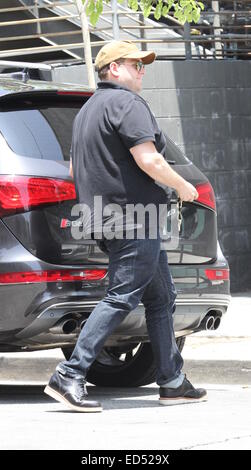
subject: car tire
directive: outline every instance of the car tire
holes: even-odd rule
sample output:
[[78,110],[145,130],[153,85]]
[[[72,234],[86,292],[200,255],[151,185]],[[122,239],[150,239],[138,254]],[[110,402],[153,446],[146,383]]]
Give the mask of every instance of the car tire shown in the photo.
[[[127,348],[109,347],[105,347],[91,367],[87,376],[87,381],[97,386],[108,387],[137,387],[153,383],[156,379],[156,368],[152,350],[150,343],[142,343],[136,344],[127,345]],[[185,337],[180,337],[176,339],[179,350],[181,352],[185,343]],[[63,353],[68,360],[70,356],[70,348],[64,348]]]

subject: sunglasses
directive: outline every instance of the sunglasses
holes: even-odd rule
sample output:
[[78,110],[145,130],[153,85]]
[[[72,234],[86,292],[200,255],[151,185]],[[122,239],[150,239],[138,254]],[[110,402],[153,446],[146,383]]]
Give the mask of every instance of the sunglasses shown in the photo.
[[[140,59],[139,61],[132,63],[130,63],[126,64],[134,67],[135,67],[138,72],[140,72],[145,69],[145,65]],[[123,64],[123,62],[117,61],[116,61],[119,65]]]
[[138,61],[135,63],[129,64],[135,67],[138,72],[141,72],[145,67],[144,63],[142,61]]

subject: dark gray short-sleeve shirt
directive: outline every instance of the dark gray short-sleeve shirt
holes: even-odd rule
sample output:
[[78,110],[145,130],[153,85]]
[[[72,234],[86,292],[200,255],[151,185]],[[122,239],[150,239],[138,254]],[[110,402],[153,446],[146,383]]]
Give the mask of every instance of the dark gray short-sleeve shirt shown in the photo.
[[165,203],[167,199],[166,192],[150,177],[138,167],[129,149],[139,144],[150,141],[154,142],[158,152],[162,153],[165,146],[165,138],[156,121],[149,107],[143,98],[128,89],[113,82],[105,81],[99,83],[97,89],[94,94],[81,109],[76,118],[74,123],[72,145],[72,154],[74,178],[79,202],[86,204],[90,209],[93,218],[95,210],[94,198],[101,195],[103,207],[109,204],[117,204],[124,209],[127,204],[136,204],[140,203],[145,206],[150,203],[157,205]]

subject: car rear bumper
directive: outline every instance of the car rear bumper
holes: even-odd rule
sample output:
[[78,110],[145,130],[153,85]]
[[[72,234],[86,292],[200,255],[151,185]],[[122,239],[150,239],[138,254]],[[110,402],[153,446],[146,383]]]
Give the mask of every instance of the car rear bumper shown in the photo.
[[[2,309],[0,320],[0,350],[25,350],[45,349],[73,345],[76,341],[81,328],[95,306],[104,295],[107,287],[108,279],[86,283],[79,282],[27,284],[23,285],[1,285],[0,289]],[[177,291],[176,308],[174,315],[174,328],[177,336],[182,336],[207,327],[205,319],[209,316],[220,318],[226,312],[230,301],[229,287],[229,281],[210,281],[205,275],[205,269],[227,269],[228,265],[219,248],[217,260],[213,263],[205,265],[170,265]],[[120,344],[126,342],[149,341],[144,312],[144,307],[140,304],[137,309],[130,313],[108,340],[107,344]],[[13,245],[5,262],[1,262],[0,266],[6,271],[10,268],[22,271],[26,265],[31,269],[53,269],[56,265],[50,265],[39,260],[28,252],[20,244],[16,246],[16,241],[13,236]]]
[[[24,349],[38,349],[42,347],[61,347],[75,343],[81,329],[93,308],[97,305],[97,301],[83,300],[81,301],[59,302],[46,307],[34,321],[15,335],[15,344],[19,344]],[[176,309],[174,315],[174,326],[176,337],[187,335],[197,331],[208,329],[215,329],[219,326],[222,316],[226,313],[230,300],[230,296],[226,295],[222,295],[214,298],[210,297],[201,298],[177,297],[176,302]],[[144,306],[141,303],[137,308],[129,314],[109,338],[106,343],[107,347],[130,342],[149,341],[144,312]],[[73,331],[65,332],[64,329],[70,321],[74,321],[73,326]],[[214,327],[213,320],[217,320]]]

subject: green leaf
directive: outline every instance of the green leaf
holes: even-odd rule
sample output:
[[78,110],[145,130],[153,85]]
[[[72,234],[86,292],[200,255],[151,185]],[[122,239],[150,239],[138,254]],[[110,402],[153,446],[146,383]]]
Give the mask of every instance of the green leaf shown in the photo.
[[143,13],[144,17],[147,17],[145,18],[149,17],[149,16],[151,12],[151,6],[150,6],[148,7],[147,7],[143,9]]
[[102,14],[103,10],[103,1],[101,0],[97,0],[96,7],[96,11],[99,16]]
[[143,12],[144,17],[148,17],[150,15],[152,7],[152,0],[141,0],[140,5],[140,7]]
[[[152,11],[156,20],[159,20],[163,16],[167,16],[171,8],[174,8],[174,17],[178,19],[183,25],[185,21],[192,22],[198,22],[201,10],[204,10],[204,6],[203,1],[193,0],[128,0],[126,4],[134,11],[138,11],[140,9],[143,13],[144,17],[149,17]],[[92,25],[95,26],[98,20],[103,11],[103,6],[104,2],[107,4],[111,4],[111,0],[89,0],[86,10],[86,13]],[[117,0],[120,4],[124,3],[124,0]]]
[[190,13],[193,9],[193,6],[190,4],[188,4],[184,10],[184,13],[185,15]]
[[193,11],[192,14],[192,19],[196,24],[199,20],[200,16],[200,10],[196,10],[198,11]]
[[93,11],[90,15],[90,21],[93,27],[94,26],[95,26],[98,20],[99,16],[96,11]]
[[154,18],[157,20],[159,20],[161,16],[161,12],[159,10],[155,9],[154,14]]
[[158,20],[160,19],[162,12],[162,4],[163,6],[162,2],[159,2],[156,7],[154,13],[154,18]]
[[94,0],[90,0],[87,5],[86,9],[86,13],[88,16],[94,11],[95,7],[95,5]]
[[186,20],[189,22],[192,22],[193,18],[192,17],[192,12],[191,14],[190,12],[185,15],[186,16]]
[[136,0],[128,0],[128,4],[130,8],[134,11],[137,11],[138,9],[138,1]]
[[162,10],[162,16],[164,16],[164,17],[168,15],[170,8],[169,6],[165,5]]
[[200,10],[204,10],[205,9],[205,5],[201,2],[197,2],[198,6],[202,9]]
[[174,12],[174,17],[178,19],[182,25],[183,24],[186,22],[186,18],[181,10],[180,9]]

